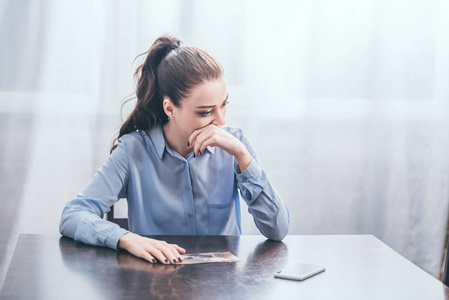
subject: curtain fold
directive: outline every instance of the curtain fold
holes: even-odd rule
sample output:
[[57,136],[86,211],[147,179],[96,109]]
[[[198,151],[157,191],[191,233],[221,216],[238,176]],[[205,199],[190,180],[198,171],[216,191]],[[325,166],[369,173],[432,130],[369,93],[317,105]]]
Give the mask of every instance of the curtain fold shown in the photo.
[[[0,7],[0,110],[52,114],[80,114],[80,120],[103,115],[115,126],[119,125],[120,104],[134,91],[133,73],[143,57],[135,57],[148,50],[154,40],[163,33],[175,35],[188,44],[205,49],[223,62],[230,98],[228,125],[242,127],[254,143],[265,169],[290,210],[292,227],[289,234],[372,234],[434,276],[438,277],[449,210],[449,3],[440,0],[394,1],[379,0],[357,1],[217,1],[90,1],[22,0],[4,2]],[[249,216],[243,214],[244,233],[258,233]],[[98,161],[104,160],[108,153],[92,153]]]

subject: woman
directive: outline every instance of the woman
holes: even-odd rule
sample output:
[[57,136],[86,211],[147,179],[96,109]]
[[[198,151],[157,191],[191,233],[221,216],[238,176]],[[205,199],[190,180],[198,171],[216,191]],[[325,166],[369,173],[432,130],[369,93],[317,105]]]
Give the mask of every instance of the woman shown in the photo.
[[[143,64],[136,70],[137,88],[136,92],[137,102],[136,107],[122,126],[112,148],[110,157],[78,196],[67,204],[63,211],[60,226],[61,234],[87,244],[123,249],[136,256],[153,263],[159,261],[165,264],[178,263],[185,249],[140,235],[241,235],[240,221],[239,190],[259,230],[269,239],[280,240],[286,235],[289,227],[289,215],[286,207],[269,182],[265,173],[259,164],[253,147],[240,129],[224,127],[228,96],[220,63],[204,51],[194,47],[181,47],[181,41],[172,37],[162,36],[151,47]],[[101,218],[120,197],[127,197],[129,231]]]

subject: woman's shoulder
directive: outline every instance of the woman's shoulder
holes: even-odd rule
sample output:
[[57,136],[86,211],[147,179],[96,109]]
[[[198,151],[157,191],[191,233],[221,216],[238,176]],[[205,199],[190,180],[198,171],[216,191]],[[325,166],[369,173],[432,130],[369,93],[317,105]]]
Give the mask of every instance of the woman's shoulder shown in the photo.
[[129,133],[125,134],[119,138],[119,143],[125,143],[127,147],[134,146],[146,145],[148,137],[147,133],[144,131],[136,130],[136,131]]

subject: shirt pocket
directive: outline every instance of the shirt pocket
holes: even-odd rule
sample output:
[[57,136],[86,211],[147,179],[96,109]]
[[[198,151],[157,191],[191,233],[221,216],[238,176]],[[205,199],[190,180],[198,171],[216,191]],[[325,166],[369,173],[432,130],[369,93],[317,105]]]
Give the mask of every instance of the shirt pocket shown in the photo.
[[209,208],[218,209],[226,208],[230,206],[234,201],[234,199],[233,197],[229,199],[226,199],[226,201],[220,202],[207,201]]
[[235,230],[231,230],[231,228],[234,228],[236,224],[235,209],[235,198],[234,197],[227,199],[223,199],[223,202],[219,202],[207,201],[207,204],[209,212],[209,234],[235,234]]

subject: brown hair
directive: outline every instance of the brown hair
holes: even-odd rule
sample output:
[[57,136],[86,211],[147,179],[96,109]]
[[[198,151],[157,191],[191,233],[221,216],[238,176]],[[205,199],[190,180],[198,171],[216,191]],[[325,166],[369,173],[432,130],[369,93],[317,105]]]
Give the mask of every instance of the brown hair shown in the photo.
[[223,71],[220,63],[205,51],[194,47],[180,47],[182,42],[174,37],[166,36],[160,36],[153,44],[149,50],[141,55],[146,55],[145,61],[137,69],[134,75],[137,83],[135,95],[137,99],[136,106],[120,129],[118,136],[114,139],[111,153],[117,146],[118,139],[124,135],[137,130],[151,131],[159,121],[162,125],[167,122],[168,118],[163,109],[162,104],[164,97],[168,97],[176,107],[180,107],[182,98],[188,97],[189,93],[193,87],[205,81],[211,81],[220,79],[223,75]]

